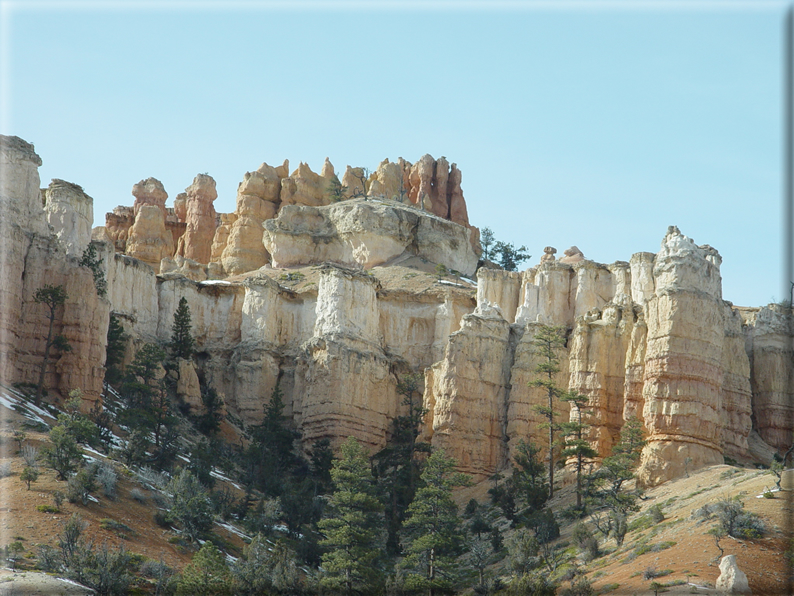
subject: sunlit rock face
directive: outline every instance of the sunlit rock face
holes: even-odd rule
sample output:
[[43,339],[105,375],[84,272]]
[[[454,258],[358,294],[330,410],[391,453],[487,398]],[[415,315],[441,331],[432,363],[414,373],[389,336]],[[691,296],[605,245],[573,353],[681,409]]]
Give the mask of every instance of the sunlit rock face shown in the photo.
[[424,214],[395,202],[354,199],[323,207],[289,205],[282,207],[277,218],[264,222],[264,243],[275,267],[285,267],[332,262],[347,266],[358,266],[368,269],[385,263],[404,254],[415,255],[469,275],[474,275],[478,258],[470,242],[471,231],[467,228],[444,219]]
[[[200,174],[170,209],[162,183],[150,177],[134,185],[135,205],[116,209],[91,233],[90,199],[78,185],[57,180],[41,191],[38,170],[41,161],[31,145],[15,137],[0,137],[0,208],[0,273],[0,374],[4,383],[36,382],[48,326],[45,308],[32,299],[44,284],[63,285],[69,297],[57,313],[54,329],[73,345],[70,353],[53,353],[44,381],[53,399],[79,387],[89,400],[100,399],[109,315],[112,310],[130,336],[130,352],[148,342],[166,345],[181,297],[189,302],[196,357],[179,363],[174,373],[178,395],[198,414],[203,390],[215,388],[230,426],[239,431],[258,423],[276,386],[283,392],[286,413],[307,447],[325,437],[335,445],[353,435],[374,451],[387,445],[395,416],[406,411],[397,383],[409,373],[423,374],[419,389],[427,413],[421,437],[455,457],[461,469],[481,479],[509,466],[519,440],[533,439],[545,458],[544,390],[531,387],[540,360],[533,339],[543,325],[559,325],[563,339],[555,379],[562,388],[585,396],[586,437],[602,458],[609,454],[627,417],[641,419],[648,439],[638,472],[639,483],[652,486],[727,457],[750,463],[767,463],[774,451],[788,448],[793,427],[794,317],[788,304],[743,309],[721,299],[720,254],[670,227],[657,253],[636,253],[626,261],[596,264],[574,245],[557,258],[555,247],[546,247],[539,263],[520,273],[480,268],[476,283],[444,275],[444,269],[474,276],[479,254],[476,228],[469,227],[456,165],[426,155],[415,163],[383,161],[369,177],[361,168],[348,168],[340,181],[329,159],[317,175],[303,163],[290,174],[287,163],[246,173],[238,188],[235,213],[217,215],[212,204],[217,195],[212,177]],[[106,298],[97,295],[91,271],[78,261],[89,242],[95,247],[108,283]],[[564,402],[556,403],[557,421],[576,415]]]

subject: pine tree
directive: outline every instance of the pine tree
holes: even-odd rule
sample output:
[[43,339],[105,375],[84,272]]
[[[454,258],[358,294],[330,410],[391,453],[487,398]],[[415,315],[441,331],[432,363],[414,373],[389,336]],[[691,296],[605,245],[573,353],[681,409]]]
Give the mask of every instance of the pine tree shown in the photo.
[[422,377],[417,374],[409,374],[399,381],[396,392],[404,397],[402,403],[407,409],[407,413],[394,419],[392,425],[392,436],[387,446],[375,456],[375,472],[379,485],[383,488],[387,505],[385,511],[388,534],[387,541],[387,551],[394,556],[400,553],[399,530],[405,517],[405,513],[415,494],[421,471],[416,453],[430,453],[430,444],[418,442],[419,429],[426,412],[421,403],[421,393]]
[[117,315],[111,313],[107,335],[107,342],[105,368],[105,384],[117,385],[122,379],[122,372],[120,366],[123,361],[124,354],[126,349],[126,344],[128,337]]
[[179,302],[178,306],[173,318],[171,342],[168,345],[171,355],[173,359],[189,359],[193,356],[195,343],[191,331],[191,316],[189,307],[186,298],[182,297]]
[[421,478],[422,484],[408,510],[408,517],[403,525],[406,543],[404,565],[407,570],[406,585],[409,589],[426,590],[430,596],[453,589],[456,577],[456,557],[462,554],[465,543],[465,532],[461,524],[456,504],[451,497],[453,488],[470,485],[470,478],[466,475],[455,471],[455,461],[441,450],[434,453],[427,459]]
[[554,433],[558,428],[558,424],[554,422],[558,414],[554,409],[554,400],[563,394],[563,390],[556,384],[554,377],[560,371],[558,351],[565,346],[564,327],[547,326],[545,325],[540,327],[533,340],[534,352],[538,361],[533,371],[538,375],[537,379],[529,383],[530,387],[544,388],[547,396],[547,405],[535,407],[535,411],[545,417],[549,421],[542,426],[548,428],[548,460],[549,482],[549,498],[553,497],[554,491],[554,468],[555,464],[554,451]]
[[107,292],[107,283],[102,266],[102,259],[98,258],[95,242],[90,242],[84,251],[79,265],[89,268],[92,272],[95,287],[98,295],[102,297],[106,296]]
[[561,424],[561,432],[565,438],[564,447],[560,457],[567,458],[575,458],[574,462],[577,480],[576,487],[577,502],[576,507],[582,513],[583,501],[582,475],[586,461],[596,457],[597,453],[584,438],[584,432],[587,427],[582,421],[582,413],[589,401],[586,396],[573,392],[568,392],[561,396],[562,401],[573,404],[574,420]]
[[224,556],[215,545],[208,541],[199,550],[185,569],[177,585],[177,594],[186,596],[207,595],[229,595],[233,594],[232,576]]
[[587,493],[590,501],[597,510],[606,511],[606,518],[598,515],[594,516],[594,521],[601,532],[606,535],[613,535],[619,548],[627,531],[627,518],[629,513],[638,510],[636,502],[640,493],[638,490],[626,491],[623,485],[634,477],[634,470],[639,463],[642,449],[646,443],[643,437],[642,423],[635,416],[626,420],[622,429],[620,441],[613,446],[611,455],[603,459],[600,469],[589,479]]
[[514,469],[510,481],[509,490],[515,493],[518,498],[523,502],[525,507],[524,516],[529,515],[541,509],[549,498],[549,489],[545,477],[544,465],[538,458],[540,450],[531,440],[527,442],[520,440],[517,446],[514,458]]
[[352,594],[357,593],[376,593],[381,577],[378,567],[382,538],[382,505],[377,497],[376,488],[366,451],[355,438],[351,437],[341,446],[341,458],[335,461],[331,472],[334,485],[334,490],[329,501],[323,518],[317,525],[325,537],[319,543],[329,549],[322,557],[323,577],[320,585],[336,593]]
[[34,404],[39,405],[42,397],[46,370],[49,360],[50,351],[53,346],[63,352],[67,352],[71,351],[71,347],[66,339],[63,335],[53,335],[56,312],[59,306],[63,306],[68,298],[65,288],[62,285],[54,286],[48,284],[37,290],[34,294],[34,302],[41,304],[45,304],[49,310],[47,317],[49,321],[48,332],[44,352],[40,366],[38,382],[34,399]]

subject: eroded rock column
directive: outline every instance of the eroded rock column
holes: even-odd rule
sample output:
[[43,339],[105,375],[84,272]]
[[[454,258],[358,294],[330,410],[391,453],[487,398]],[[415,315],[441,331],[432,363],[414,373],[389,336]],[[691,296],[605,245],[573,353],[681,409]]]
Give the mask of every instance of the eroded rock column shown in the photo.
[[643,393],[643,418],[649,434],[638,472],[638,481],[647,486],[653,486],[684,474],[685,466],[690,470],[722,462],[722,388],[723,376],[722,355],[725,331],[721,296],[720,257],[716,250],[706,245],[699,247],[675,227],[671,226],[656,257],[653,270],[655,294],[646,304],[647,341]]

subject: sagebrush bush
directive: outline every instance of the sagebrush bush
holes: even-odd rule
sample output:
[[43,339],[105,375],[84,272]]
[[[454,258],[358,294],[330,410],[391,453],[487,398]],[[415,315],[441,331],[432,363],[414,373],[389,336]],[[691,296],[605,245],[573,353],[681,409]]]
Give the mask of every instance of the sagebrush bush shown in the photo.
[[146,504],[147,500],[146,494],[142,490],[135,488],[130,491],[130,497],[137,502],[142,504]]

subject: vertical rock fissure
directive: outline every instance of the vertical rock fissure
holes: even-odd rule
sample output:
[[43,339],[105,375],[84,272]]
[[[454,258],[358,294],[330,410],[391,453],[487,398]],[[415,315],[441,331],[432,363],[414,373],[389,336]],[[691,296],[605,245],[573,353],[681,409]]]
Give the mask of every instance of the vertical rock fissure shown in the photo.
[[501,416],[501,453],[498,468],[505,469],[509,464],[509,452],[508,443],[510,439],[508,432],[509,411],[512,385],[512,370],[515,362],[516,350],[519,342],[522,338],[524,334],[524,329],[523,325],[511,324],[506,353],[503,362],[504,393]]

